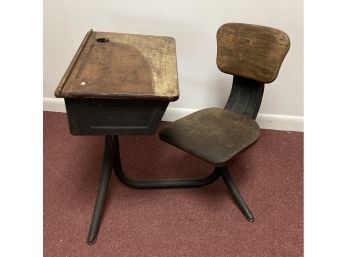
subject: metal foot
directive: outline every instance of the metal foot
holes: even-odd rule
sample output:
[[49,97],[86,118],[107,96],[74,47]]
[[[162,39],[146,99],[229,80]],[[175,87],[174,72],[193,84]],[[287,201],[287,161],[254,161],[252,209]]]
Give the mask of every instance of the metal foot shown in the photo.
[[233,181],[232,177],[230,175],[227,167],[221,167],[221,173],[225,183],[226,184],[228,188],[242,212],[245,216],[248,221],[252,222],[255,220],[253,215],[242,197],[239,192]]
[[102,170],[102,174],[98,192],[93,213],[88,235],[87,242],[90,245],[95,243],[96,241],[99,228],[103,210],[104,208],[104,204],[108,187],[109,182],[112,168],[112,148],[113,141],[112,136],[105,136],[105,143],[104,156]]
[[119,143],[118,136],[114,136],[115,145],[114,154],[114,168],[115,174],[121,182],[128,186],[139,189],[147,189],[174,188],[197,187],[203,186],[209,184],[213,182],[220,176],[220,172],[218,168],[215,168],[211,174],[206,177],[202,178],[194,179],[172,179],[152,180],[148,180],[140,181],[130,178],[123,172],[121,163],[119,147]]

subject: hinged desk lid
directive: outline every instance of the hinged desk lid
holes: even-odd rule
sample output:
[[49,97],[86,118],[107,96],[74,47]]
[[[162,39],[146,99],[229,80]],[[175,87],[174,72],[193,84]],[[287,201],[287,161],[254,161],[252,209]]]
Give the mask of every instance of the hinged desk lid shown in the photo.
[[55,97],[74,98],[99,98],[164,100],[173,101],[177,100],[179,95],[175,43],[174,38],[166,37],[104,32],[95,32],[91,30],[86,35],[72,61],[55,92]]

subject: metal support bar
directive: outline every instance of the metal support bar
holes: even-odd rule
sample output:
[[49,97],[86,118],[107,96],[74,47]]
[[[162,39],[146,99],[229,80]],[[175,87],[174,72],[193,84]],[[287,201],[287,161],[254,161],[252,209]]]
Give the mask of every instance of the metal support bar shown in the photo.
[[253,215],[241,196],[230,175],[226,166],[220,167],[216,167],[210,175],[206,177],[197,179],[149,180],[140,181],[134,180],[128,177],[123,173],[121,163],[118,136],[113,136],[107,135],[105,138],[105,143],[104,156],[102,168],[102,174],[98,192],[93,213],[88,235],[87,244],[95,244],[100,224],[103,210],[112,168],[114,168],[115,173],[119,180],[126,185],[134,188],[141,189],[173,188],[198,187],[206,185],[211,183],[218,179],[220,175],[223,177],[224,181],[232,194],[242,212],[249,221],[254,221]]
[[102,174],[98,192],[93,213],[88,235],[87,242],[90,245],[95,243],[97,236],[104,207],[105,200],[111,173],[112,167],[112,147],[113,141],[112,136],[105,136],[105,143],[104,156],[102,168]]
[[250,79],[245,78],[240,76],[234,76],[233,81],[231,92],[225,107],[226,110],[238,113],[251,118],[256,119],[261,103],[263,95],[264,89],[264,83]]
[[252,222],[254,221],[254,217],[244,200],[240,194],[237,188],[234,183],[232,178],[229,173],[228,169],[225,165],[224,167],[221,167],[221,174],[224,180],[224,181],[239,207],[242,212],[245,216],[248,221]]
[[140,181],[130,178],[123,172],[121,163],[119,147],[119,141],[118,136],[114,136],[115,145],[114,154],[114,168],[115,174],[121,182],[128,186],[139,189],[149,189],[172,188],[198,187],[209,184],[213,182],[220,176],[220,172],[218,168],[215,168],[211,174],[206,177],[202,178],[194,179],[173,179],[151,180],[146,180]]

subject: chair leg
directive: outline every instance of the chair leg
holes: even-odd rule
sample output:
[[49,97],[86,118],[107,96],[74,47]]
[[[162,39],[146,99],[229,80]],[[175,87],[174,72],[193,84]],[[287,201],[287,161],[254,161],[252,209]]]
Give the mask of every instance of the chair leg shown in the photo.
[[112,155],[112,147],[113,141],[112,136],[105,136],[105,143],[104,156],[102,170],[102,174],[98,192],[93,213],[88,235],[87,242],[90,245],[95,243],[97,236],[104,207],[105,200],[111,173],[112,169],[113,160]]
[[225,183],[235,200],[242,212],[245,216],[248,221],[252,222],[254,221],[254,217],[244,200],[240,194],[235,184],[234,183],[232,178],[226,166],[222,167],[221,168],[221,174]]

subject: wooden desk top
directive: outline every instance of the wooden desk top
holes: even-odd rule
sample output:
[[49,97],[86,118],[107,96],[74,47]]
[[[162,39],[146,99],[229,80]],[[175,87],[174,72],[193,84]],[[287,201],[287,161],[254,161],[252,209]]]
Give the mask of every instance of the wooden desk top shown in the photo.
[[178,78],[177,71],[175,39],[167,37],[104,32],[95,32],[91,29],[85,37],[62,79],[55,92],[55,97],[74,98],[94,98],[159,100],[176,101],[179,97]]

